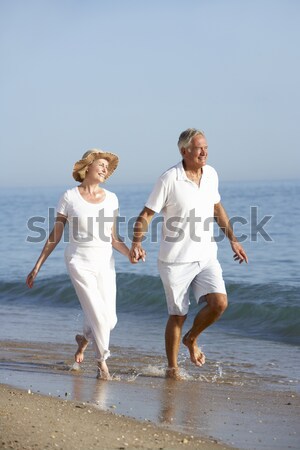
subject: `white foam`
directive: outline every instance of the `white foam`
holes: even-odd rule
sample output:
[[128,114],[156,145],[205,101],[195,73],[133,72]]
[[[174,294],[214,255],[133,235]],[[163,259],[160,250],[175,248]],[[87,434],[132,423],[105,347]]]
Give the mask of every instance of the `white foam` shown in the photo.
[[79,371],[80,369],[80,364],[76,362],[74,362],[74,363],[70,368],[71,371]]
[[143,368],[142,373],[143,375],[147,376],[160,377],[164,377],[165,375],[165,370],[167,370],[163,367],[161,367],[149,365],[147,367]]

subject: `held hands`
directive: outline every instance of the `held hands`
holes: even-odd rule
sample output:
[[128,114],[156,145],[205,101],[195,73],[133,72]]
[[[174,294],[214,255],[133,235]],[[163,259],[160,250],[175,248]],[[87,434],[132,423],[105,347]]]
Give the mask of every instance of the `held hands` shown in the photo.
[[30,288],[32,288],[34,283],[34,281],[38,273],[38,270],[34,268],[29,274],[27,277],[26,282],[27,286]]
[[139,262],[139,260],[142,260],[144,263],[146,259],[146,252],[142,247],[140,244],[133,243],[129,254],[129,258],[131,263],[135,264]]
[[247,255],[242,246],[239,242],[235,241],[230,241],[231,246],[234,253],[233,257],[235,261],[238,261],[240,265],[244,260],[247,264],[248,263],[248,259]]

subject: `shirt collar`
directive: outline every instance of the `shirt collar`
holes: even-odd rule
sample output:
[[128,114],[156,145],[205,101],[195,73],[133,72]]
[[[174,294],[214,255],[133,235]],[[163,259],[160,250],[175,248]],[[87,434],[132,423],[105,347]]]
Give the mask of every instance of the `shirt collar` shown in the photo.
[[[183,162],[181,160],[176,166],[177,177],[177,181],[187,181],[191,182],[191,181],[187,176],[183,166]],[[203,166],[202,169],[202,177],[204,174],[205,170],[205,166]]]
[[176,165],[177,179],[179,181],[184,181],[188,180],[188,179],[185,172],[182,161],[181,161]]

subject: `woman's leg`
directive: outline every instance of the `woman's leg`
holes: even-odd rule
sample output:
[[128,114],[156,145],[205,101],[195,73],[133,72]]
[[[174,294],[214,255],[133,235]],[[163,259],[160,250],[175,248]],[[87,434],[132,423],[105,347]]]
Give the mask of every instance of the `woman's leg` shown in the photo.
[[77,334],[75,337],[76,343],[77,341],[78,346],[77,350],[75,354],[75,362],[80,363],[83,361],[84,357],[84,351],[85,351],[87,347],[89,342],[85,337],[85,335],[83,335]]
[[83,311],[86,320],[89,324],[97,351],[96,352],[96,356],[99,361],[103,361],[110,355],[109,348],[109,344],[110,326],[105,306],[105,303],[98,290],[98,280],[96,274],[90,271],[91,270],[77,269],[75,266],[71,267],[69,265],[69,273]]
[[78,249],[73,253],[67,253],[66,258],[67,267],[83,311],[85,319],[85,331],[84,336],[87,341],[91,332],[95,348],[101,377],[106,379],[110,376],[105,361],[110,355],[109,347],[110,331],[115,325],[117,321],[116,312],[116,288],[114,262],[111,251],[105,252],[102,248],[100,254],[98,249]]
[[[117,322],[116,307],[116,276],[114,266],[114,261],[112,257],[102,266],[97,278],[98,282],[98,289],[99,295],[103,300],[105,307],[109,329],[111,331],[115,326]],[[98,371],[97,378],[107,380],[111,379],[107,365],[105,360],[98,360]],[[109,335],[108,339],[111,337]]]
[[114,262],[113,258],[110,258],[105,265],[102,266],[97,278],[98,282],[98,288],[99,294],[103,300],[104,303],[110,329],[111,330],[115,327],[117,322],[116,307],[116,275],[114,267]]

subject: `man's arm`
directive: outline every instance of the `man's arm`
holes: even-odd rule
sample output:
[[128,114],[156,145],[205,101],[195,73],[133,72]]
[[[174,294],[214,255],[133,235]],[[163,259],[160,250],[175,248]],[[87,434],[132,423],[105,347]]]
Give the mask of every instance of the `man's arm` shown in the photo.
[[135,223],[134,228],[132,244],[130,252],[131,260],[136,263],[140,259],[145,260],[146,253],[142,246],[142,240],[144,235],[148,230],[149,225],[155,213],[156,212],[146,207],[144,207],[137,219]]
[[240,263],[244,261],[248,264],[248,257],[241,244],[240,244],[235,236],[227,214],[221,202],[214,205],[214,217],[218,225],[222,230],[229,240],[234,254],[233,258]]

